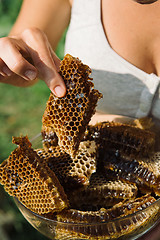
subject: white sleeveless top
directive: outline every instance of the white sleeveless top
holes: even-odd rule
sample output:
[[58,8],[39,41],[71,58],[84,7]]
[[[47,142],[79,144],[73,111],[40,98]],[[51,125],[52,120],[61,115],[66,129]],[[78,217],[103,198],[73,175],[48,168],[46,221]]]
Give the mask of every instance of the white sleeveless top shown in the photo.
[[110,114],[118,114],[138,118],[150,115],[160,119],[160,78],[154,74],[149,74],[139,69],[118,55],[110,46],[105,35],[101,20],[101,0],[74,0],[71,15],[71,20],[66,38],[65,52],[79,58],[84,63],[90,66],[92,70],[92,75],[95,88],[99,90],[103,94],[103,98],[99,100],[97,110]]

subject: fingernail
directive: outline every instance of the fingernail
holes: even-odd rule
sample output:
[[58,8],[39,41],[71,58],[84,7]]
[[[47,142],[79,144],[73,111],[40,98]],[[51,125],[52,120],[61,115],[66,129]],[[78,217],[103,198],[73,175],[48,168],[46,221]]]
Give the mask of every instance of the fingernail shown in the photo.
[[12,72],[8,67],[4,66],[2,70],[4,74],[7,74],[5,75],[9,76],[13,73]]
[[54,91],[54,92],[57,97],[63,97],[64,95],[64,91],[62,87],[60,86],[56,86],[53,91]]
[[30,80],[34,80],[36,78],[37,74],[35,71],[31,70],[27,70],[24,75]]

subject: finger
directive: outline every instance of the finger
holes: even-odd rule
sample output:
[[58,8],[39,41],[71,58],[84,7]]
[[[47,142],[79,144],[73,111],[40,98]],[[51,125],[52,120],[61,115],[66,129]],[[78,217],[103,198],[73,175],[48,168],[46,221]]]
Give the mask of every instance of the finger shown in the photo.
[[22,77],[26,80],[34,80],[37,76],[37,72],[36,68],[25,59],[20,52],[21,48],[24,48],[22,41],[21,43],[13,39],[8,38],[4,38],[0,40],[0,46],[1,52],[0,54],[1,58],[8,68],[14,73]]
[[12,72],[7,66],[1,58],[0,59],[0,74],[5,77],[7,76],[11,76]]
[[58,58],[54,58],[57,60],[56,61],[55,63],[54,60],[50,51],[50,45],[46,37],[40,30],[36,29],[30,29],[24,31],[22,37],[28,46],[28,50],[30,53],[34,62],[35,67],[37,68],[40,76],[46,83],[50,89],[55,95],[59,97],[63,97],[64,96],[66,92],[66,88],[64,82],[62,78],[57,71],[58,62]]
[[58,73],[60,69],[60,65],[61,61],[57,56],[51,47],[49,47],[52,58],[54,61],[57,71]]

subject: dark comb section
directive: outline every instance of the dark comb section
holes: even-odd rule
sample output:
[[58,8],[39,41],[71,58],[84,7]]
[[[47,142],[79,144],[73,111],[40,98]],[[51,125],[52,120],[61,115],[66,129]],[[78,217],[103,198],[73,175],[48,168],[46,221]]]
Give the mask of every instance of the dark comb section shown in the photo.
[[148,161],[149,161],[151,166],[152,165],[150,160],[144,159],[143,161],[135,158],[130,158],[124,155],[119,154],[119,152],[117,152],[109,151],[105,153],[104,167],[105,169],[109,169],[118,177],[127,181],[136,183],[138,186],[144,188],[146,185],[147,193],[150,188],[150,192],[155,192],[159,197],[160,195],[160,174],[158,174],[154,172],[152,166],[151,168],[147,162]]
[[95,139],[101,148],[105,149],[104,150],[112,148],[112,149],[121,150],[127,154],[130,155],[134,154],[135,155],[143,156],[147,156],[151,154],[154,150],[155,142],[155,135],[153,132],[142,129],[139,128],[134,126],[121,123],[113,122],[103,122],[97,124],[93,126],[88,126],[86,132],[85,130],[85,135],[84,139]]

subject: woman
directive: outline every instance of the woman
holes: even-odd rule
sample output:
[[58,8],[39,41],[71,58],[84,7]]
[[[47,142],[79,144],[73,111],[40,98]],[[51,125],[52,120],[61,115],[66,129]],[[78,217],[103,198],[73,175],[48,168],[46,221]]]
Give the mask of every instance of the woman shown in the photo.
[[[95,87],[103,93],[103,99],[99,101],[98,109],[100,113],[118,114],[138,118],[138,117],[151,116],[159,120],[160,118],[160,98],[159,93],[160,71],[160,19],[159,15],[160,9],[160,1],[156,0],[49,0],[24,0],[22,6],[20,13],[8,37],[0,38],[0,82],[22,87],[30,86],[36,82],[38,78],[43,79],[53,93],[59,97],[64,97],[66,90],[64,83],[58,72],[60,61],[55,54],[54,51],[61,36],[64,31],[70,23],[66,39],[65,51],[80,59],[92,68]],[[102,114],[95,118],[101,120]],[[158,240],[159,231],[154,238]],[[150,239],[154,239],[151,235]]]

